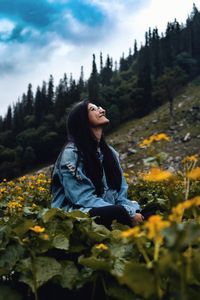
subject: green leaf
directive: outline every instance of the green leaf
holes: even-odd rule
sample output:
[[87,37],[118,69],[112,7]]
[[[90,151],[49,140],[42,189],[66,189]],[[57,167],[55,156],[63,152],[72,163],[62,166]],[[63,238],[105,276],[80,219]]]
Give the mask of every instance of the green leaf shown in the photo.
[[[22,261],[18,269],[21,273],[20,280],[30,286],[33,292],[35,291],[35,288],[38,288],[55,276],[60,274],[61,272],[61,266],[54,258],[48,257],[36,257],[33,261],[29,258]],[[36,282],[36,287],[34,286],[34,282]]]
[[19,260],[23,257],[24,251],[23,247],[20,245],[16,244],[12,244],[7,247],[6,250],[0,252],[0,275],[6,274],[10,272],[14,267]]
[[92,224],[91,228],[86,228],[88,229],[87,232],[89,238],[94,241],[99,242],[100,242],[108,238],[110,234],[110,232],[105,226],[97,224],[94,222],[92,222]]
[[50,209],[46,212],[45,213],[42,217],[43,221],[46,223],[50,221],[58,212],[58,209],[56,208],[52,208]]
[[79,277],[79,272],[77,268],[74,263],[75,262],[69,261],[64,261],[62,264],[62,269],[60,274],[58,278],[59,278],[59,282],[62,287],[64,288],[73,289],[76,285],[77,278]]
[[156,161],[156,157],[149,157],[144,159],[143,158],[143,162],[145,166],[151,166],[153,162],[155,165]]
[[61,233],[62,234],[57,234],[53,239],[52,245],[56,248],[59,249],[68,250],[69,248],[69,240],[65,235]]
[[65,213],[67,214],[67,216],[77,219],[81,219],[85,218],[89,219],[89,215],[85,213],[81,212],[83,211],[77,210],[75,210],[73,211]]
[[82,265],[86,266],[94,270],[103,270],[107,271],[111,270],[112,266],[112,261],[110,260],[105,259],[101,258],[98,258],[94,256],[88,257],[80,256],[78,260],[78,262]]
[[22,298],[23,297],[19,294],[20,293],[9,286],[1,284],[0,285],[0,300],[21,300]]
[[23,236],[29,229],[31,227],[34,225],[34,220],[28,219],[26,220],[24,220],[13,229],[13,231],[16,235],[21,236]]
[[159,162],[160,163],[161,163],[168,158],[169,154],[165,152],[161,152],[157,154],[156,157]]
[[146,299],[156,294],[155,291],[155,285],[154,278],[152,270],[147,269],[145,265],[134,262],[133,262],[126,264],[123,276],[118,277],[119,282],[126,285],[136,294],[140,295]]
[[2,226],[1,224],[0,229],[0,250],[6,249],[5,248],[9,242],[11,230],[10,226]]

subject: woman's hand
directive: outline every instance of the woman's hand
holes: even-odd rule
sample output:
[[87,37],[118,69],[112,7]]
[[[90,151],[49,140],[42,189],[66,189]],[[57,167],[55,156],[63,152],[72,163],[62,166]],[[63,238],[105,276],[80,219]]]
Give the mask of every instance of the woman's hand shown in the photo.
[[132,217],[132,222],[133,226],[134,226],[142,222],[143,222],[144,218],[142,215],[143,214],[138,213],[137,212],[133,218]]

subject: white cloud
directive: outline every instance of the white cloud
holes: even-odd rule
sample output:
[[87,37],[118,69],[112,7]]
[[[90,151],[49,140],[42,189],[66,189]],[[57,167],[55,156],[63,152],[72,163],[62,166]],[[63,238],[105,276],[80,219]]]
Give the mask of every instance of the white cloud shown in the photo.
[[[137,27],[137,32],[136,36],[138,41],[144,41],[141,38],[143,33],[143,38],[145,31],[147,31],[149,27],[153,28],[157,27],[160,33],[165,32],[168,22],[172,22],[176,19],[179,23],[185,23],[186,19],[192,10],[194,0],[169,0],[165,1],[155,0],[151,0],[148,5],[143,8],[134,20],[134,25],[136,29]],[[200,7],[200,0],[196,0],[196,5]]]
[[[71,30],[78,35],[83,33],[84,39],[68,42],[57,35],[56,31],[46,34],[42,38],[47,42],[41,48],[31,45],[13,43],[8,45],[0,44],[0,56],[5,62],[14,66],[13,72],[0,77],[0,114],[4,115],[9,104],[16,102],[18,97],[27,90],[28,83],[32,83],[34,92],[38,84],[41,86],[43,80],[48,81],[50,73],[55,77],[55,86],[66,71],[68,77],[71,72],[74,78],[78,78],[80,74],[80,67],[84,66],[85,79],[87,79],[91,71],[92,61],[92,54],[95,53],[97,60],[97,68],[99,65],[99,52],[103,52],[104,62],[108,53],[113,59],[118,61],[123,52],[127,55],[130,47],[133,47],[134,39],[138,40],[138,45],[144,41],[144,35],[150,26],[152,28],[158,27],[159,33],[164,32],[168,21],[174,21],[175,17],[180,22],[185,22],[187,17],[191,12],[194,0],[167,0],[169,1],[153,0],[136,1],[130,0],[126,1],[118,0],[87,0],[91,3],[98,5],[103,10],[107,17],[106,22],[103,27],[95,31],[94,29],[82,24],[76,20],[70,15],[66,16],[71,23]],[[4,23],[6,33],[6,28],[11,30],[11,24]],[[194,1],[199,9],[200,7],[200,0]],[[100,37],[93,42],[94,35]],[[34,32],[35,36],[39,39],[38,32]],[[136,8],[132,5],[136,2]],[[87,39],[91,36],[90,40]]]
[[1,40],[6,40],[10,37],[15,26],[15,24],[9,20],[5,19],[1,19],[0,22],[0,34]]

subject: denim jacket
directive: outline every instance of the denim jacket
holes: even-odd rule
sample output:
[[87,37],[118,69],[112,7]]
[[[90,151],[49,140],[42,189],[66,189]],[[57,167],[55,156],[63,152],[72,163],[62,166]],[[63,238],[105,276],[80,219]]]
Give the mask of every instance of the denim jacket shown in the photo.
[[[57,208],[61,208],[68,212],[74,210],[78,209],[86,213],[91,209],[95,207],[99,207],[113,205],[122,205],[128,212],[131,217],[133,217],[138,209],[140,211],[140,206],[136,201],[132,201],[127,198],[127,194],[128,186],[122,172],[121,167],[119,162],[118,153],[113,149],[115,148],[110,147],[114,154],[119,164],[122,176],[122,181],[121,188],[119,192],[108,187],[106,181],[106,177],[104,173],[103,178],[104,191],[101,197],[95,195],[95,188],[92,182],[86,175],[84,171],[83,162],[80,160],[76,173],[75,170],[77,158],[77,149],[73,142],[69,142],[62,153],[60,158],[58,158],[53,171],[53,179],[52,190],[53,198],[51,206]],[[103,154],[99,152],[99,158],[102,162],[103,158]]]

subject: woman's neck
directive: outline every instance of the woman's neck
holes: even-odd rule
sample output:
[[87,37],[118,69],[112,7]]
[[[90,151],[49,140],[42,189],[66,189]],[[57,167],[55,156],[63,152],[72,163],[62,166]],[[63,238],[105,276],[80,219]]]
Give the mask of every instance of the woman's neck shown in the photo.
[[100,142],[102,135],[103,130],[102,129],[101,127],[97,127],[95,128],[91,128],[91,130],[94,136],[98,143]]

